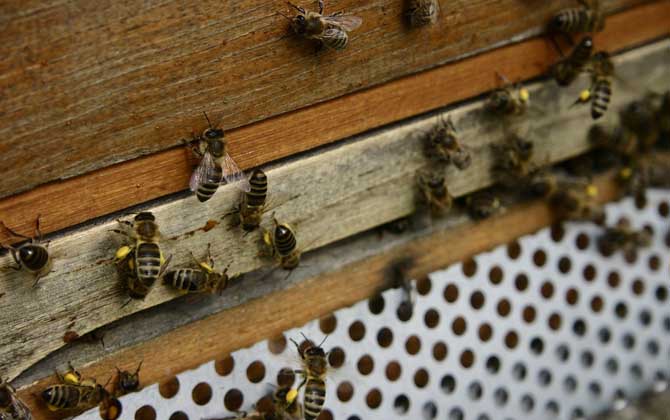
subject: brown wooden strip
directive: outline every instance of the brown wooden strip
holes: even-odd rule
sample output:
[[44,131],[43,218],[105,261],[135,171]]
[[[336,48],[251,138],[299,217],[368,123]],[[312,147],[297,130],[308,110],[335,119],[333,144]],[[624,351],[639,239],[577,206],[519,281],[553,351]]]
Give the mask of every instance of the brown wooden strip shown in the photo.
[[[43,183],[71,177],[174,146],[195,127],[203,127],[202,111],[207,111],[228,130],[430,68],[468,53],[487,48],[540,27],[556,9],[574,4],[573,0],[534,2],[532,6],[516,0],[483,0],[446,8],[437,24],[427,30],[408,32],[401,17],[404,0],[331,0],[326,2],[328,12],[345,11],[361,16],[365,24],[354,33],[347,51],[314,53],[314,46],[289,34],[287,21],[276,12],[287,9],[284,3],[264,0],[210,1],[197,0],[150,2],[142,0],[117,1],[3,0],[0,11],[3,27],[0,37],[0,110],[0,164],[1,196],[28,190]],[[608,11],[645,2],[641,0],[606,0],[602,2]],[[313,7],[313,0],[304,0],[300,3]]]
[[[164,381],[178,373],[214,359],[220,359],[234,351],[280,334],[285,330],[290,329],[372,296],[386,286],[385,271],[394,259],[411,255],[416,257],[416,264],[411,274],[417,278],[444,267],[541,229],[551,223],[551,215],[544,203],[538,201],[515,206],[501,215],[476,224],[470,223],[455,229],[443,230],[404,243],[387,250],[383,253],[349,265],[336,272],[321,275],[302,282],[290,289],[281,291],[216,314],[130,348],[120,351],[81,370],[87,376],[107,378],[116,366],[133,367],[138,360],[143,360],[142,377],[144,385]],[[48,377],[20,390],[19,394],[40,419],[56,419],[62,417],[49,411],[32,395],[54,382],[53,377]],[[607,203],[620,195],[609,174],[597,177],[595,182],[599,189],[599,200]],[[319,305],[304,305],[307,296],[310,302],[319,302]],[[458,243],[458,246],[443,246],[450,243]]]
[[[557,56],[550,43],[543,39],[532,39],[398,80],[376,87],[230,131],[228,135],[231,152],[243,168],[249,168],[306,150],[488,91],[497,85],[494,69],[517,81],[541,75]],[[191,169],[185,148],[177,148],[102,169],[83,176],[39,187],[29,192],[0,200],[0,220],[22,232],[31,232],[36,214],[41,214],[44,232],[52,232],[187,188]],[[596,38],[598,47],[612,51],[623,49],[667,34],[670,20],[670,2],[659,1],[617,14],[609,18],[607,29]],[[205,124],[203,117],[197,125],[200,130]],[[0,235],[0,240],[8,239]]]

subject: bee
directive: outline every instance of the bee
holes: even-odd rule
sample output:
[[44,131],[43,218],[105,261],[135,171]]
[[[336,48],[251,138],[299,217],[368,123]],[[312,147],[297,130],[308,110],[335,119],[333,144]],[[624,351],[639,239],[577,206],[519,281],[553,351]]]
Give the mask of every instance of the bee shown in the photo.
[[78,410],[90,408],[104,401],[109,395],[104,386],[97,384],[94,379],[86,379],[70,365],[70,369],[64,376],[57,372],[56,373],[59,383],[48,387],[42,391],[41,396],[51,411],[66,410]]
[[599,248],[606,254],[611,254],[619,250],[626,252],[632,252],[642,247],[648,247],[651,243],[651,236],[648,231],[644,230],[637,231],[632,229],[629,222],[623,218],[614,226],[607,227],[599,238],[598,243]]
[[576,8],[569,8],[563,9],[553,16],[550,22],[550,28],[554,31],[570,34],[588,32],[599,32],[604,29],[605,21],[605,17],[601,9],[599,0],[577,0],[582,7]]
[[482,191],[477,191],[467,196],[465,202],[468,212],[473,219],[478,220],[487,218],[498,212],[501,208],[501,203],[498,197],[490,190],[484,190]]
[[324,0],[317,0],[319,11],[317,12],[309,11],[288,1],[289,6],[296,10],[299,13],[293,17],[282,15],[290,20],[291,27],[296,34],[305,38],[319,41],[322,45],[335,50],[342,50],[347,46],[349,38],[348,33],[360,27],[362,23],[361,17],[344,15],[337,13],[326,16],[323,15],[324,7]]
[[102,420],[116,420],[121,417],[122,411],[122,405],[120,401],[116,398],[108,394],[99,404],[99,413]]
[[645,152],[653,148],[659,140],[661,128],[660,124],[663,120],[658,118],[654,95],[649,95],[642,99],[631,102],[620,111],[620,119],[621,125],[635,135],[637,139],[637,146],[638,151]]
[[33,416],[28,408],[18,397],[14,388],[7,382],[0,378],[0,420],[33,420]]
[[271,415],[271,419],[266,420],[297,420],[303,418],[303,410],[298,401],[298,390],[291,388],[288,386],[279,386],[273,393],[272,399],[273,403],[273,412]]
[[579,97],[573,105],[591,102],[591,115],[594,120],[601,118],[607,110],[611,101],[612,91],[612,83],[611,78],[614,73],[614,66],[608,53],[602,51],[595,54],[592,58],[589,71],[591,72],[591,87],[581,92]]
[[135,240],[135,244],[131,246],[124,246],[118,249],[114,259],[121,275],[125,282],[131,299],[144,299],[151,289],[156,280],[162,276],[170,261],[171,255],[166,261],[159,246],[160,232],[154,216],[151,212],[141,212],[135,216],[134,223],[118,220],[121,224],[133,228],[132,233],[116,230],[114,232],[126,235]]
[[628,165],[627,165],[620,169],[617,175],[617,180],[627,194],[632,194],[636,202],[641,203],[647,203],[647,198],[646,191],[650,184],[650,172],[648,167],[642,161],[635,161]]
[[407,315],[407,318],[411,317],[416,300],[416,295],[413,284],[413,280],[410,276],[410,270],[415,266],[416,262],[415,258],[411,257],[403,257],[391,262],[386,271],[390,287],[395,288],[401,288],[403,291],[404,297],[397,310],[400,313]]
[[252,173],[249,180],[250,186],[250,190],[243,193],[239,208],[239,218],[242,229],[248,232],[255,230],[260,225],[262,217],[266,204],[268,181],[266,174],[260,169],[255,169]]
[[548,197],[556,191],[558,187],[558,180],[556,176],[547,170],[541,170],[535,172],[528,177],[525,187],[527,193],[535,197],[541,197],[545,198]]
[[499,116],[517,116],[525,113],[530,100],[530,94],[527,89],[518,84],[513,86],[511,82],[503,75],[497,73],[497,75],[505,85],[493,91],[490,95],[485,104],[485,109],[491,114]]
[[319,415],[323,409],[326,397],[326,386],[325,381],[329,366],[326,353],[322,347],[323,343],[327,337],[317,346],[303,335],[307,344],[302,348],[295,340],[291,339],[296,347],[302,361],[303,367],[295,372],[304,378],[298,387],[298,392],[304,385],[305,387],[303,402],[304,420],[315,420]]
[[442,217],[451,209],[453,202],[453,198],[450,194],[447,187],[444,174],[434,171],[428,172],[420,170],[417,174],[417,184],[419,192],[418,200],[420,205],[429,207],[432,217]]
[[187,293],[199,293],[203,292],[216,293],[221,293],[228,285],[229,278],[227,274],[228,266],[221,272],[214,271],[214,261],[210,253],[211,244],[208,244],[207,253],[207,261],[199,261],[191,254],[192,257],[199,267],[198,269],[184,268],[167,272],[164,277],[164,282],[177,290]]
[[457,132],[450,116],[446,120],[442,117],[423,138],[424,146],[424,152],[427,157],[437,162],[446,164],[453,163],[458,169],[463,170],[468,168],[471,163],[471,154],[459,143]]
[[412,27],[419,27],[434,23],[437,19],[439,12],[439,4],[438,0],[410,0],[408,6],[406,14]]
[[197,147],[192,147],[193,153],[202,158],[190,179],[190,187],[191,191],[195,192],[197,197],[200,202],[204,202],[210,199],[224,180],[229,184],[234,184],[243,191],[249,191],[250,187],[249,183],[240,169],[235,162],[226,151],[226,144],[224,140],[224,131],[220,128],[213,128],[208,117],[205,113],[209,128],[205,129],[202,135],[194,138],[197,143]]
[[131,374],[129,371],[121,370],[117,367],[117,376],[115,381],[113,394],[118,397],[125,395],[129,393],[136,392],[140,390],[140,381],[139,374],[142,364],[141,360],[135,371]]
[[588,220],[596,222],[600,222],[604,217],[604,213],[601,207],[597,204],[595,200],[598,194],[598,190],[596,186],[591,184],[584,185],[580,183],[562,183],[548,198],[548,203],[550,208],[556,219],[560,221],[575,220]]
[[291,226],[284,223],[280,223],[273,216],[273,221],[274,225],[272,230],[263,232],[263,241],[269,253],[278,263],[283,269],[290,270],[294,269],[299,265],[301,253],[297,247],[297,241],[295,233]]
[[501,183],[506,186],[510,187],[518,184],[519,181],[529,176],[532,171],[531,166],[531,160],[533,153],[534,143],[523,138],[517,134],[511,134],[506,137],[505,143],[501,145],[497,144],[493,145],[494,155],[496,158],[493,166],[493,170],[498,176]]
[[587,67],[593,54],[593,41],[590,36],[586,36],[577,44],[568,57],[561,60],[554,65],[551,70],[552,76],[559,86],[569,86]]
[[610,163],[601,168],[606,169],[620,163],[622,157],[632,157],[637,153],[638,147],[638,139],[631,131],[623,127],[619,126],[610,129],[598,124],[594,124],[590,129],[588,135],[589,142],[594,148],[600,160]]
[[51,271],[52,264],[52,260],[47,249],[48,244],[42,245],[42,235],[40,229],[40,215],[36,220],[35,237],[31,238],[18,233],[8,227],[1,221],[0,226],[12,236],[29,240],[30,241],[17,247],[0,244],[0,248],[8,249],[17,265],[11,269],[18,270],[24,269],[34,275],[33,287],[35,287],[40,279],[46,275]]

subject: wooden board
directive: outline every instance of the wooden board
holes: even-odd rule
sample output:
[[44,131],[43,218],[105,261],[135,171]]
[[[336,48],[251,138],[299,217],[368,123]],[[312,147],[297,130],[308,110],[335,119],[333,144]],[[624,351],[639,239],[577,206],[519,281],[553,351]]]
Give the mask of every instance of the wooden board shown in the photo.
[[[3,28],[0,38],[0,93],[0,180],[0,197],[27,190],[46,182],[67,178],[174,146],[195,129],[203,129],[202,111],[207,111],[228,130],[420,71],[537,31],[557,9],[575,4],[570,0],[521,2],[516,0],[481,0],[442,6],[443,13],[436,26],[422,31],[409,31],[402,22],[403,0],[333,0],[326,3],[329,11],[346,11],[363,17],[364,25],[354,33],[347,51],[314,54],[312,45],[289,34],[287,21],[277,13],[286,7],[282,1],[253,0],[115,1],[4,0],[0,6]],[[237,145],[231,148],[243,162],[268,160],[245,156],[267,153]],[[644,3],[640,0],[603,0],[606,11]]]
[[[377,127],[477,95],[496,87],[498,83],[493,70],[498,70],[513,80],[524,80],[541,75],[557,56],[556,50],[545,39],[535,39],[501,48],[379,86],[233,130],[226,134],[232,154],[243,168],[254,167]],[[28,232],[32,230],[35,216],[41,213],[43,230],[47,233],[59,230],[185,189],[192,169],[188,162],[188,153],[182,148],[176,148],[112,166],[64,181],[45,185],[24,193],[0,200],[0,219],[19,231]],[[670,2],[659,1],[611,16],[606,31],[596,37],[599,47],[612,51],[630,47],[668,33],[670,17]],[[196,116],[195,127],[199,130],[205,127],[205,120]],[[0,232],[0,241],[8,239]],[[436,85],[448,88],[435,89]],[[480,69],[492,69],[484,73]]]
[[[270,182],[270,198],[279,220],[293,224],[298,234],[299,247],[305,250],[317,248],[406,215],[414,210],[414,173],[426,163],[415,135],[430,128],[436,117],[430,116],[360,137],[267,171]],[[71,329],[80,335],[130,314],[175,298],[176,293],[158,284],[144,302],[133,302],[121,309],[126,297],[118,282],[114,268],[107,263],[120,243],[110,231],[117,223],[110,221],[76,231],[51,243],[55,272],[42,280],[36,289],[30,289],[31,280],[24,273],[8,272],[0,285],[0,322],[6,326],[8,333],[0,337],[0,370],[12,378],[49,353],[63,346],[62,334]],[[174,256],[173,267],[190,265],[190,250],[201,256],[209,242],[220,267],[231,262],[230,273],[244,273],[269,265],[258,257],[258,238],[256,234],[245,236],[221,223],[207,230],[209,220],[217,221],[236,204],[239,192],[232,186],[225,186],[204,206],[193,197],[182,198],[151,208],[162,228],[165,253]],[[565,111],[573,101],[580,88],[559,91],[551,82],[532,86],[534,108],[543,110],[529,124],[518,129],[533,133],[537,160],[542,163],[559,161],[583,152],[588,147],[585,134],[590,122],[589,109]],[[458,172],[451,167],[446,173],[452,195],[461,196],[491,184],[492,144],[501,142],[505,132],[496,124],[482,124],[482,101],[476,101],[449,112],[473,155],[473,163],[467,171]],[[664,66],[670,41],[666,40],[625,54],[616,59],[620,76],[630,81],[638,74],[637,83],[657,89],[670,89],[670,81]],[[625,90],[615,84],[613,110],[640,93]],[[0,265],[9,264],[9,258],[5,256]],[[615,112],[610,112],[609,118],[615,119]]]
[[[388,287],[387,268],[398,257],[416,256],[416,263],[411,273],[415,278],[421,278],[429,273],[541,229],[551,222],[550,212],[542,201],[510,205],[505,213],[476,224],[461,214],[456,214],[423,230],[396,237],[386,237],[382,242],[376,232],[371,232],[345,244],[336,245],[325,252],[318,251],[308,257],[306,263],[320,265],[315,259],[337,255],[345,261],[350,257],[354,260],[344,266],[309,278],[290,288],[282,290],[176,329],[165,334],[107,356],[81,369],[88,376],[104,378],[117,366],[132,368],[138,359],[152,360],[142,366],[142,379],[144,386],[168,380],[176,374],[211,360],[222,360],[233,351],[250,346],[262,340],[277,337],[285,330],[300,326],[311,320],[324,317],[334,311],[370,297]],[[53,382],[52,370],[45,366],[41,371],[42,376],[32,384],[21,389],[19,394],[42,419],[58,419],[58,415],[47,411],[33,395]],[[603,202],[610,201],[620,195],[610,174],[597,177],[595,182],[600,191],[599,199]],[[311,302],[319,301],[319,305],[304,305],[305,296],[309,296]],[[445,247],[444,243],[459,243],[457,247]],[[366,252],[376,254],[369,257]]]

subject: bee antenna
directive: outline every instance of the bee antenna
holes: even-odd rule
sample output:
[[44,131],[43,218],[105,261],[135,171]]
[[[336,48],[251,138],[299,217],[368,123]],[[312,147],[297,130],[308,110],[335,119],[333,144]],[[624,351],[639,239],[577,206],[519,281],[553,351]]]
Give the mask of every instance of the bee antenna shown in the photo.
[[280,11],[277,12],[277,13],[285,18],[290,21],[292,21],[292,18],[287,15],[286,15]]
[[210,119],[209,120],[208,116],[204,110],[203,113],[208,123],[210,129],[211,127],[212,129],[212,125]]
[[325,342],[329,336],[330,335],[326,335],[323,339],[318,346],[318,347],[322,347],[322,346]]
[[135,374],[139,373],[140,370],[143,363],[143,360],[141,360],[138,365],[136,369]]
[[302,335],[305,340],[309,342],[310,341],[308,337],[302,332],[300,334]]

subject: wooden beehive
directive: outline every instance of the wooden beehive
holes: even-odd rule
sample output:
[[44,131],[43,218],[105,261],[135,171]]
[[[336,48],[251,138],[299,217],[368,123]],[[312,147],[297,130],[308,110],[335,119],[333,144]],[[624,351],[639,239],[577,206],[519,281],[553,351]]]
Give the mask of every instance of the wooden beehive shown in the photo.
[[[458,214],[426,229],[382,242],[369,230],[412,213],[415,207],[414,172],[426,165],[416,134],[429,129],[439,115],[451,115],[473,157],[473,165],[463,173],[451,168],[446,171],[450,189],[457,198],[493,184],[491,144],[500,143],[505,135],[498,125],[482,124],[483,94],[501,85],[496,72],[516,81],[527,81],[538,112],[529,124],[538,135],[537,164],[558,162],[587,151],[588,110],[569,108],[580,89],[560,90],[543,75],[559,55],[542,31],[550,16],[573,1],[490,0],[441,2],[441,14],[435,25],[415,30],[406,25],[402,0],[327,1],[327,10],[352,12],[365,20],[345,51],[314,51],[314,45],[291,34],[284,18],[285,3],[253,0],[189,2],[71,2],[7,0],[1,5],[3,69],[0,123],[0,221],[28,235],[39,213],[55,261],[54,271],[34,288],[24,272],[4,271],[0,285],[0,320],[6,325],[0,338],[0,374],[23,386],[20,393],[39,418],[55,418],[31,394],[53,381],[52,370],[71,361],[89,376],[106,377],[114,366],[129,366],[144,358],[143,382],[162,382],[172,375],[368,297],[385,287],[385,268],[396,256],[417,256],[412,274],[419,276],[551,223],[544,204],[508,202],[505,214],[477,224]],[[305,267],[289,275],[267,272],[268,261],[258,258],[258,234],[242,235],[221,218],[235,206],[240,193],[232,186],[224,186],[204,206],[186,191],[193,164],[181,141],[208,126],[203,112],[225,129],[230,153],[244,170],[263,166],[270,179],[270,194],[277,217],[294,224],[304,251],[316,250]],[[195,304],[158,284],[146,300],[121,307],[126,299],[109,261],[119,244],[110,231],[118,219],[139,208],[154,211],[175,266],[189,263],[189,250],[200,256],[211,243],[214,258],[233,273],[248,274],[220,297],[204,298]],[[612,102],[615,110],[650,87],[669,90],[667,35],[670,24],[670,4],[666,1],[610,0],[601,2],[608,16],[606,29],[594,37],[597,47],[615,53],[621,79],[634,80],[639,89],[620,85]],[[65,343],[65,334],[85,335],[103,329],[105,347],[96,342]],[[619,192],[604,177],[599,183],[603,202],[614,198]],[[297,305],[307,299],[318,301],[320,305]],[[458,241],[454,249],[437,245]]]

